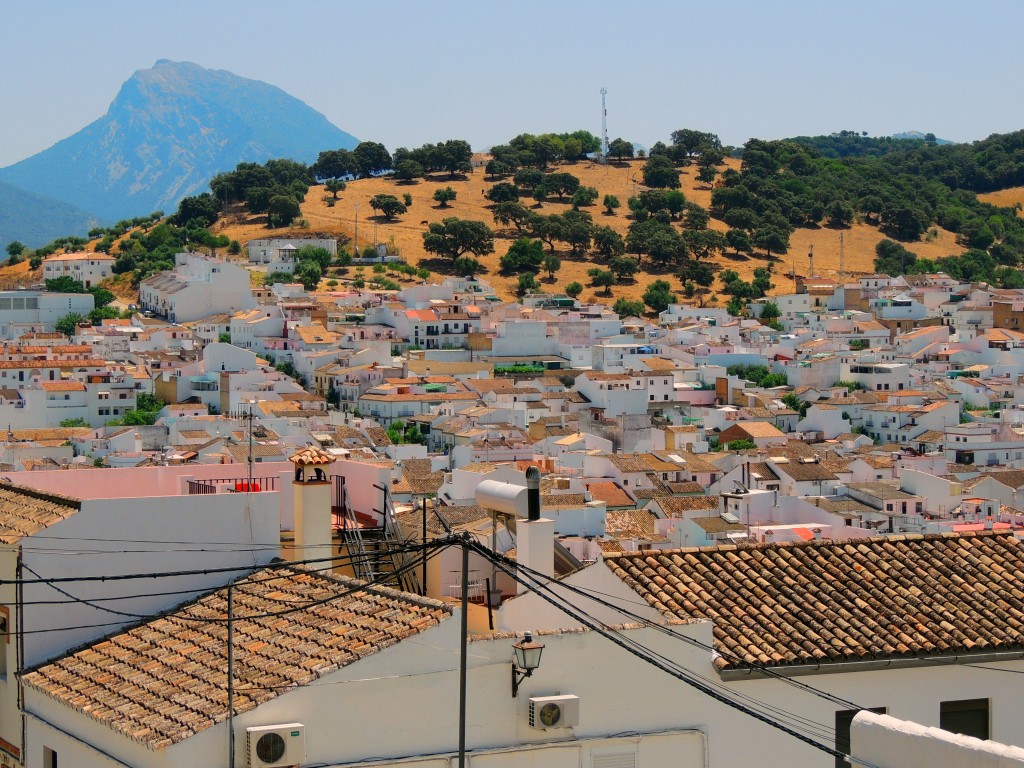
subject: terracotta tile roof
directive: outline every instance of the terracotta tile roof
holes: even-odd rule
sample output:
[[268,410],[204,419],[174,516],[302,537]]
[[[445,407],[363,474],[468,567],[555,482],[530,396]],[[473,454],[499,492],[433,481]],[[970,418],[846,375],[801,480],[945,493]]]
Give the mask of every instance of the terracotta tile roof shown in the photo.
[[308,446],[289,456],[289,461],[295,464],[326,465],[333,463],[334,457],[322,449],[316,446]]
[[650,540],[655,536],[654,515],[646,510],[616,510],[607,512],[606,519],[606,536],[619,539],[639,539]]
[[708,618],[714,622],[714,644],[719,654],[714,663],[723,670],[755,665],[779,666],[908,657],[924,654],[948,655],[1024,649],[1024,594],[1016,587],[1024,577],[1024,545],[1012,535],[973,533],[912,535],[855,540],[743,545],[604,555],[611,572],[667,616],[685,619]]
[[[226,639],[227,588],[183,605],[166,615],[101,641],[23,675],[24,684],[154,750],[162,749],[225,720],[227,654]],[[291,566],[261,570],[234,586],[236,707],[241,714],[294,688],[307,685],[343,667],[439,624],[451,615],[451,608],[438,601],[379,587],[370,587],[347,577],[308,572]]]
[[667,517],[680,517],[683,513],[699,510],[718,510],[720,506],[720,498],[717,494],[709,496],[685,497],[670,497],[658,498],[657,502]]
[[76,381],[44,381],[40,383],[40,388],[47,392],[80,391],[85,391],[86,387],[82,382]]
[[53,524],[69,517],[80,509],[80,500],[49,494],[0,482],[0,541],[9,544],[15,544],[25,537],[37,533]]
[[706,533],[713,534],[718,533],[741,532],[746,530],[745,526],[739,523],[734,523],[728,522],[718,515],[713,516],[691,518],[693,522],[703,529]]
[[541,496],[541,509],[575,508],[585,506],[586,502],[585,495],[577,493],[561,493],[557,494],[546,494]]
[[646,454],[622,454],[620,455],[609,455],[608,459],[620,472],[627,473],[648,473],[652,468],[646,457]]
[[586,487],[593,499],[600,501],[604,501],[608,507],[635,507],[635,502],[616,482],[606,481],[586,483]]
[[780,463],[775,465],[777,473],[781,472],[793,480],[799,482],[833,480],[839,479],[836,475],[821,463],[811,462],[790,461],[786,463]]
[[669,490],[674,494],[702,494],[706,491],[705,487],[698,482],[691,481],[676,483],[668,483]]

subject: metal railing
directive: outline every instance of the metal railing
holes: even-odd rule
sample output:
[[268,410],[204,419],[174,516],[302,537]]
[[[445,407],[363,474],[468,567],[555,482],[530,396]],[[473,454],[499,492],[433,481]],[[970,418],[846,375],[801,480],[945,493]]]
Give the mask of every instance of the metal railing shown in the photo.
[[[229,478],[213,478],[196,481],[188,480],[188,495],[206,494],[224,492],[248,492],[248,477],[231,477]],[[252,492],[278,491],[278,477],[274,475],[268,476],[253,476],[252,481]]]

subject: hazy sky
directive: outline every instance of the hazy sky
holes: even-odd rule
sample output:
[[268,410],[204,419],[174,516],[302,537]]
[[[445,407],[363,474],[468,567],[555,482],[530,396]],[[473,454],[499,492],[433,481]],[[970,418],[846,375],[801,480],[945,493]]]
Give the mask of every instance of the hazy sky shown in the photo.
[[1021,0],[840,2],[833,0],[658,0],[634,2],[555,0],[467,0],[364,2],[193,0],[157,3],[144,0],[0,0],[6,34],[0,50],[0,167],[46,148],[103,115],[125,79],[159,59],[185,60],[271,83],[298,97],[358,138],[381,141],[389,148],[464,137],[477,149],[507,140],[520,132],[600,130],[600,88],[607,87],[609,133],[647,146],[683,127],[716,132],[725,143],[852,129],[880,136],[907,130],[930,131],[941,137],[964,142],[1024,127],[1024,108],[1019,81],[1024,68],[1024,4]]

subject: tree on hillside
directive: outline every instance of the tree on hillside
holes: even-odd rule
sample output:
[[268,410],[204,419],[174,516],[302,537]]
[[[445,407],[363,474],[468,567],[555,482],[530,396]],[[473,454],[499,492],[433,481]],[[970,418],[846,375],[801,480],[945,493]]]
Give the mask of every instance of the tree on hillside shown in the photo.
[[347,185],[345,181],[338,179],[328,179],[325,183],[325,188],[333,195],[332,199],[336,200],[339,192],[346,190]]
[[494,249],[492,230],[482,222],[449,217],[440,222],[431,223],[427,232],[422,234],[425,251],[454,260],[470,253],[480,256],[492,253]]
[[620,161],[626,158],[632,158],[634,155],[634,148],[632,143],[621,138],[617,138],[609,143],[608,154],[612,157]]
[[171,223],[188,228],[203,227],[209,227],[217,221],[220,211],[220,203],[209,193],[203,193],[197,196],[187,197],[181,200],[176,213],[171,218]]
[[432,198],[439,203],[439,207],[446,208],[450,202],[456,199],[457,195],[456,191],[450,186],[447,187],[436,189]]
[[6,253],[11,257],[17,257],[23,254],[27,246],[16,240],[10,242],[6,247]]
[[645,313],[645,307],[643,302],[639,301],[626,299],[625,297],[621,297],[613,304],[613,310],[620,318],[631,317],[642,317]]
[[506,254],[500,258],[500,267],[503,273],[518,273],[524,271],[536,271],[540,269],[544,260],[544,249],[541,241],[527,238],[518,238],[509,248]]
[[369,203],[371,207],[375,212],[379,211],[388,221],[393,220],[396,215],[407,213],[407,207],[395,196],[388,194],[377,194],[370,199]]
[[535,214],[520,203],[513,200],[501,202],[494,206],[493,214],[493,218],[496,224],[504,226],[511,224],[515,226],[517,232],[522,233]]
[[582,293],[584,286],[576,280],[568,284],[565,288],[566,295],[574,299],[578,297]]
[[487,199],[496,204],[506,202],[514,202],[519,200],[519,191],[516,185],[506,182],[502,182],[492,186],[485,195]]
[[549,280],[554,281],[556,272],[561,268],[561,260],[555,253],[549,253],[544,256],[542,264],[543,270],[547,272]]
[[637,260],[631,256],[620,255],[609,259],[609,269],[615,274],[618,281],[631,280],[639,270],[640,266]]
[[352,153],[346,149],[328,150],[320,152],[316,161],[310,169],[317,179],[337,179],[357,173],[358,167],[356,160]]
[[671,290],[671,286],[667,281],[661,280],[656,280],[648,286],[643,295],[643,302],[655,312],[661,312],[667,309],[670,304],[675,303],[676,299],[675,295]]
[[616,282],[615,274],[609,270],[595,267],[588,270],[587,274],[591,279],[592,285],[596,287],[604,287],[604,296],[611,296],[611,288]]
[[670,159],[661,155],[657,155],[648,159],[643,168],[643,182],[647,187],[678,189],[680,186],[679,173]]
[[622,255],[625,251],[625,245],[623,239],[619,233],[610,227],[605,226],[594,228],[592,239],[594,249],[597,254],[609,260]]
[[392,164],[392,159],[384,145],[377,142],[365,141],[357,145],[352,153],[354,161],[359,173],[363,176],[369,176],[391,168]]
[[301,211],[298,201],[291,195],[275,195],[270,200],[267,207],[267,228],[273,228],[288,227],[300,215]]
[[529,272],[519,275],[517,283],[516,292],[517,296],[521,297],[527,294],[536,292],[540,290],[541,286],[538,282],[534,273]]
[[611,194],[606,194],[603,199],[603,205],[605,209],[605,213],[608,215],[614,215],[616,209],[618,209],[621,205],[619,198],[615,195]]
[[411,159],[406,159],[397,163],[395,167],[395,178],[404,183],[411,183],[415,180],[424,176],[424,170],[421,164]]
[[306,290],[310,291],[315,290],[318,286],[323,273],[318,263],[314,260],[309,260],[301,262],[297,265],[294,271],[294,278],[300,282]]
[[597,200],[599,193],[595,187],[580,186],[573,194],[570,202],[573,208],[577,210],[583,206],[590,206]]

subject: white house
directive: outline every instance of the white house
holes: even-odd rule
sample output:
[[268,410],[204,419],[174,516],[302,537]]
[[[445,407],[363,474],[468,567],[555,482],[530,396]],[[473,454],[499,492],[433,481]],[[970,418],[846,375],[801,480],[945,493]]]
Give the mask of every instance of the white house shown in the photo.
[[78,252],[51,256],[45,259],[42,266],[44,279],[48,280],[63,277],[69,277],[80,283],[87,289],[98,284],[112,275],[112,267],[115,261],[114,257],[107,254],[95,252]]
[[90,293],[77,294],[54,293],[42,291],[0,291],[0,338],[9,339],[17,339],[28,333],[54,332],[56,322],[66,315],[74,313],[86,315],[94,308],[94,298]]
[[165,317],[171,322],[183,323],[197,320],[219,313],[229,313],[257,306],[250,285],[250,274],[248,270],[230,262],[196,253],[180,253],[175,256],[175,269],[150,276],[140,283],[140,309]]

